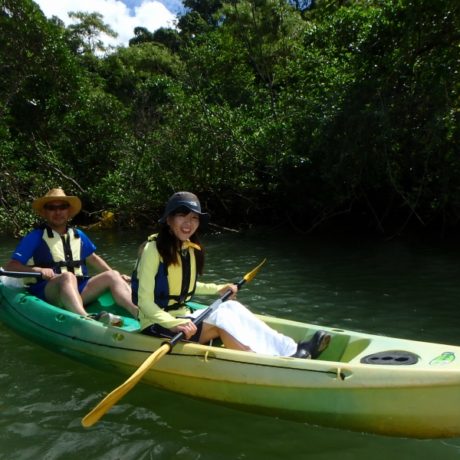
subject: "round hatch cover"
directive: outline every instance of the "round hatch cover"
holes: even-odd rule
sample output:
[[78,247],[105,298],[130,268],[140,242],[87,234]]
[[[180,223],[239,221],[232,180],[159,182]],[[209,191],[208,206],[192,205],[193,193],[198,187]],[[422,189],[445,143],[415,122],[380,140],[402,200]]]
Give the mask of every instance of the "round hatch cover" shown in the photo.
[[412,353],[406,351],[398,350],[390,350],[368,355],[362,358],[360,362],[365,364],[386,365],[408,365],[417,364],[419,357]]

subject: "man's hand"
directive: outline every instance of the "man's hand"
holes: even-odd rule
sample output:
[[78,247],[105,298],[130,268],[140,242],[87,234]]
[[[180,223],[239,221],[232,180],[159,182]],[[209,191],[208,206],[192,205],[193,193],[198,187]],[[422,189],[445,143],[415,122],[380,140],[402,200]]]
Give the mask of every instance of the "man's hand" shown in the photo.
[[50,268],[40,268],[39,271],[42,277],[42,279],[47,280],[48,280],[56,276],[56,273]]

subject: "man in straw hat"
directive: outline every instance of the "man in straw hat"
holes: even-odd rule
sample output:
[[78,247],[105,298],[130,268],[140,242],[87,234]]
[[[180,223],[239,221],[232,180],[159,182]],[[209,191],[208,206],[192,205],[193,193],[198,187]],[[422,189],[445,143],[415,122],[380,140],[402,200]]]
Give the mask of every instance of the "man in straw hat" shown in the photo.
[[[111,292],[115,301],[137,318],[138,310],[131,300],[131,290],[126,281],[127,277],[112,269],[96,252],[96,247],[84,232],[68,225],[70,219],[80,212],[82,204],[77,196],[67,196],[61,188],[50,189],[44,196],[33,201],[32,209],[45,220],[45,224],[26,235],[19,243],[6,266],[7,270],[23,272],[36,272],[41,274],[41,279],[29,286],[29,292],[50,303],[62,307],[80,315],[88,316],[84,306],[94,300],[108,288]],[[94,269],[99,274],[88,278],[88,266]]]

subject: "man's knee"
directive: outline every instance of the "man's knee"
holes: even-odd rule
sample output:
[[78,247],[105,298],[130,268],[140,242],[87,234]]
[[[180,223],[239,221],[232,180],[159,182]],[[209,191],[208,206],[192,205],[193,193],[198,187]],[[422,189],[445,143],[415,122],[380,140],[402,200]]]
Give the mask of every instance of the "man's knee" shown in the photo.
[[64,272],[60,274],[58,280],[61,284],[64,283],[76,283],[77,281],[76,275],[74,273],[68,272]]
[[108,287],[110,286],[112,287],[117,285],[123,281],[123,279],[120,273],[116,270],[109,270],[99,274],[97,278],[104,284]]
[[106,272],[108,277],[114,282],[118,282],[122,280],[121,275],[117,270],[110,270]]

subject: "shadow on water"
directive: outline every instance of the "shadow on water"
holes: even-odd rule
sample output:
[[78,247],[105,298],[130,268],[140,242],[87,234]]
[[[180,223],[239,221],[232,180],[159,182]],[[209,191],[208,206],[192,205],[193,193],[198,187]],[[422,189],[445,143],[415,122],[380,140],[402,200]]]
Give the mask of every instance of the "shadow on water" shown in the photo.
[[[133,390],[94,427],[85,430],[80,424],[81,418],[110,391],[123,381],[123,377],[99,371],[29,343],[16,336],[0,324],[0,384],[2,416],[0,420],[0,458],[19,460],[41,458],[49,460],[86,458],[106,460],[119,459],[277,459],[281,458],[320,459],[394,459],[429,458],[455,459],[460,457],[460,439],[426,440],[387,437],[312,426],[243,412],[140,385]],[[203,240],[207,248],[206,281],[235,281],[267,256],[267,264],[254,280],[239,293],[239,299],[257,312],[321,324],[415,339],[460,344],[457,329],[458,319],[460,248],[453,245],[430,245],[398,242],[380,243],[358,240],[335,241],[282,235],[252,233],[244,235],[206,235]],[[91,234],[99,247],[98,252],[109,260],[115,268],[130,273],[143,234]],[[0,256],[6,261],[16,242],[5,239],[0,245]]]

